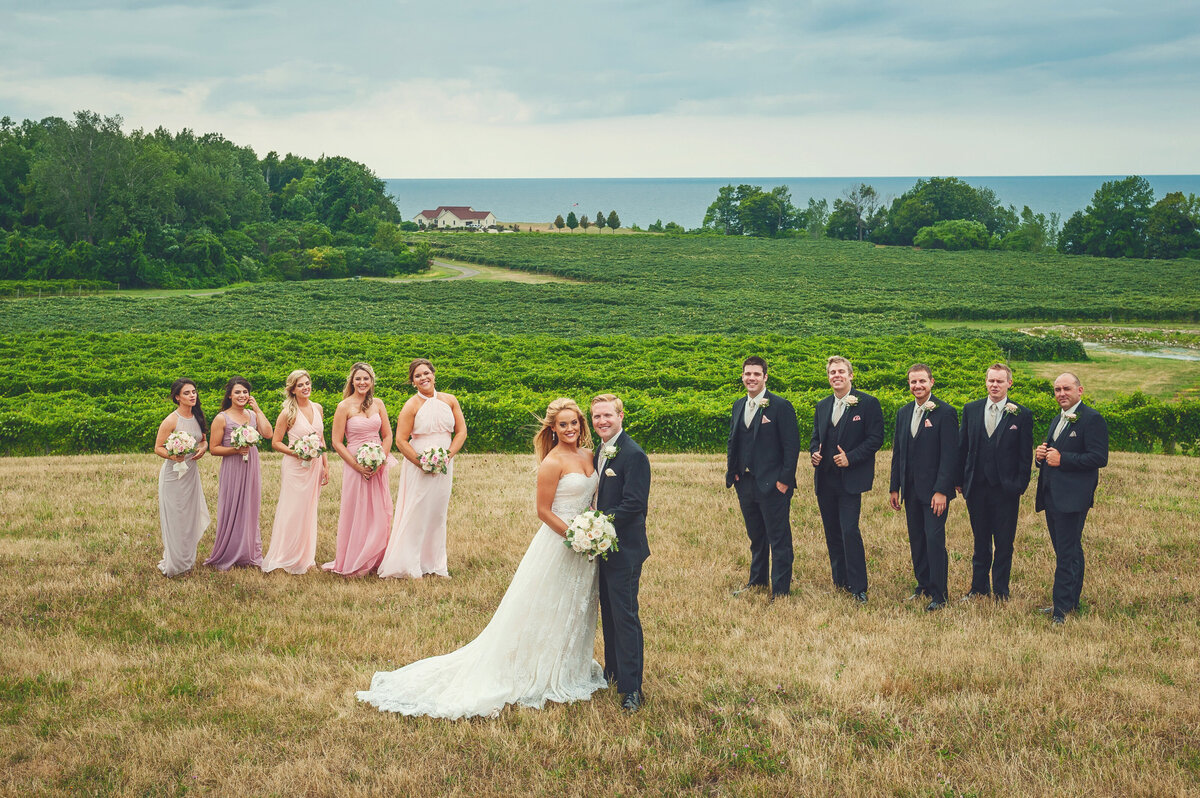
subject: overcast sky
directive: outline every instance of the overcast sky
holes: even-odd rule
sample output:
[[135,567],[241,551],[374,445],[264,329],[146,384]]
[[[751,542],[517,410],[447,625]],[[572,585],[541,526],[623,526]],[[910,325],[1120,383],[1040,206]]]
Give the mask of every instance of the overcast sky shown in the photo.
[[85,110],[124,116],[127,128],[216,131],[259,152],[345,155],[364,162],[382,177],[497,177],[828,176],[1200,173],[1200,14],[1192,1],[1033,0],[926,2],[675,0],[576,2],[383,2],[79,0],[0,0],[0,115],[37,119]]

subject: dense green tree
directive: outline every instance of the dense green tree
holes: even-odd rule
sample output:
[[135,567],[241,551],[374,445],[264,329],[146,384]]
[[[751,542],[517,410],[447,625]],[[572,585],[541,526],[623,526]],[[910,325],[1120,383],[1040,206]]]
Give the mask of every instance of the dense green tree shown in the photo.
[[610,211],[607,217],[606,223],[609,228],[615,232],[620,226],[620,220],[616,210],[610,210]]
[[1091,203],[1084,211],[1075,213],[1064,227],[1059,243],[1059,250],[1068,254],[1074,254],[1113,257],[1144,257],[1147,253],[1147,226],[1154,193],[1148,181],[1138,176],[1130,176],[1121,180],[1104,182],[1094,195]]
[[593,216],[595,224],[598,228],[598,232],[602,233],[605,226],[606,215],[602,211],[598,211],[594,217]]
[[565,226],[564,220],[561,214],[556,216],[556,217],[553,223],[558,230],[562,230]]
[[986,249],[990,247],[993,239],[991,234],[983,223],[972,220],[957,219],[940,221],[919,230],[914,238],[914,245],[924,249],[942,249],[954,251],[973,249]]
[[1147,255],[1152,258],[1175,258],[1191,255],[1200,255],[1200,198],[1191,193],[1185,197],[1181,191],[1167,194],[1150,209],[1147,221]]
[[580,225],[574,211],[570,211],[566,219],[566,226],[573,231]]
[[[588,216],[585,214],[580,217],[579,222],[581,228],[586,232],[591,225],[591,221]],[[601,231],[604,227],[601,225]]]
[[827,199],[816,200],[810,197],[802,218],[802,225],[811,237],[816,238],[823,236],[830,217],[829,205]]
[[861,182],[859,185],[844,192],[843,196],[835,200],[825,228],[827,236],[844,240],[867,240],[884,224],[886,216],[881,199],[874,187]]
[[661,219],[657,219],[654,223],[650,224],[647,228],[647,232],[659,233],[663,232],[663,223]]
[[886,223],[875,230],[871,238],[882,243],[907,245],[912,243],[917,231],[938,221],[962,219],[981,222],[990,233],[1002,237],[1018,225],[1015,209],[1002,206],[991,189],[984,187],[976,188],[954,177],[917,180],[913,188],[893,201],[887,212]]
[[1035,214],[1028,206],[1024,206],[1020,215],[1020,223],[1003,238],[1000,245],[1005,250],[1040,252],[1056,249],[1059,232],[1059,216],[1053,213],[1048,217],[1043,214]]

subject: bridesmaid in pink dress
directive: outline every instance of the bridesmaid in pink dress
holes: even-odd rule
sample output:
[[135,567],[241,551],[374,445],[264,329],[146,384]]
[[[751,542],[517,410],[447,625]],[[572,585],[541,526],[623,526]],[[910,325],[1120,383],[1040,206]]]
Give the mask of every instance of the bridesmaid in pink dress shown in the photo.
[[[465,419],[458,401],[452,394],[436,392],[434,368],[429,360],[419,358],[412,361],[409,368],[409,381],[419,392],[407,400],[398,417],[395,438],[397,447],[403,455],[391,537],[378,573],[379,577],[420,578],[427,573],[449,578],[446,550],[447,514],[453,479],[453,458],[464,444],[467,434]],[[448,450],[451,459],[445,474],[424,472],[419,463],[420,453],[435,447]]]
[[341,505],[337,538],[336,560],[323,565],[323,569],[344,575],[360,575],[376,570],[384,554],[392,518],[392,503],[388,481],[388,469],[394,458],[372,471],[356,461],[357,450],[366,443],[380,443],[385,453],[391,450],[392,432],[384,402],[374,396],[375,373],[367,363],[354,363],[343,391],[345,398],[337,405],[332,428],[333,448],[344,461]]
[[273,432],[251,392],[250,384],[244,377],[234,376],[227,383],[221,411],[212,422],[210,452],[222,458],[218,486],[218,522],[213,548],[205,563],[223,572],[240,565],[260,566],[262,559],[261,534],[259,524],[261,497],[261,478],[258,449],[254,446],[235,448],[232,444],[232,434],[238,427],[253,426],[264,439]]
[[271,447],[282,454],[280,492],[268,551],[261,566],[264,572],[280,569],[292,574],[302,574],[315,565],[318,501],[321,487],[328,483],[328,463],[324,453],[313,460],[306,461],[297,456],[292,447],[301,438],[314,434],[325,447],[322,406],[310,400],[312,385],[310,376],[306,370],[294,370],[287,378],[284,391],[284,402],[275,426]]

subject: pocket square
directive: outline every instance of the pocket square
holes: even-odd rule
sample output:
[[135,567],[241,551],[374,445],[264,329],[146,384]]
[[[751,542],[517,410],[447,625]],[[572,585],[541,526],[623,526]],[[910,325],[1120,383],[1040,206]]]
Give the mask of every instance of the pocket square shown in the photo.
[[932,428],[932,424],[931,420],[925,418],[924,422],[924,426],[927,428]]
[[608,477],[616,477],[616,472],[611,468],[606,468],[604,474]]
[[1077,437],[1077,435],[1075,431],[1071,431],[1068,437],[1073,437],[1071,438]]
[[1011,430],[1015,430],[1019,428],[1018,427],[1016,424],[1012,424],[1009,429]]
[[761,423],[763,424],[772,423],[770,419],[764,415],[762,418]]
[[861,421],[861,417],[860,415],[856,415],[852,418],[852,422],[856,422]]

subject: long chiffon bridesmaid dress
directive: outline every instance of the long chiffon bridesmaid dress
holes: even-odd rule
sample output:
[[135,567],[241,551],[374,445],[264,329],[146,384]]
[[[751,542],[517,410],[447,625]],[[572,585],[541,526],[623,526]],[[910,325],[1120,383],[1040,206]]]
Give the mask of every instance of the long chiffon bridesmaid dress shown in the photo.
[[[218,498],[218,525],[212,551],[205,563],[223,572],[237,565],[260,566],[262,561],[261,534],[259,524],[261,497],[261,478],[258,449],[252,446],[249,450],[248,460],[243,460],[240,453],[223,457],[219,473]],[[226,412],[222,446],[233,447],[232,434],[238,426],[257,426],[254,411],[247,409],[248,420],[245,425],[237,425]]]
[[[211,520],[202,489],[198,465],[189,458],[187,471],[180,473],[174,470],[175,462],[168,460],[163,462],[159,478],[159,503],[161,531],[164,549],[158,568],[166,576],[171,577],[191,570],[195,564],[198,542]],[[187,418],[177,414],[175,431],[190,433],[197,442],[202,436],[199,424],[194,417]]]
[[[315,565],[318,503],[322,468],[319,458],[306,462],[285,454],[282,458],[280,492],[268,550],[263,559],[262,568],[264,572],[281,569],[291,574],[302,574]],[[313,403],[313,421],[308,421],[302,412],[297,411],[295,421],[287,433],[289,445],[304,436],[322,431],[323,423],[320,409]]]
[[[363,574],[376,570],[383,557],[391,524],[393,507],[388,480],[389,465],[386,461],[371,478],[367,479],[343,463],[342,501],[339,517],[336,559],[322,566],[326,570],[345,575]],[[363,444],[371,442],[382,445],[381,425],[388,422],[381,415],[371,417],[354,416],[347,419],[345,436],[348,450],[355,454]]]
[[[448,465],[447,474],[427,474],[406,459],[401,464],[398,494],[395,504],[394,521],[390,540],[378,573],[380,577],[419,578],[428,573],[448,577],[446,543],[447,517],[453,477],[453,459]],[[411,442],[415,450],[420,453],[432,447],[450,448],[455,423],[453,411],[447,403],[435,396],[426,399],[415,414]]]

